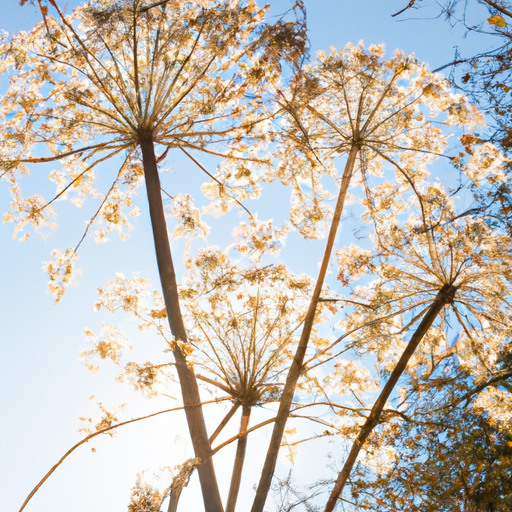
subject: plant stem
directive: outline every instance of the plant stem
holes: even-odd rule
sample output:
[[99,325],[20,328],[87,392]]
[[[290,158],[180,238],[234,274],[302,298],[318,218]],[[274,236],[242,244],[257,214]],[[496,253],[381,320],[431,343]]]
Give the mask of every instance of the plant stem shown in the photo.
[[339,474],[337,480],[325,507],[324,512],[332,512],[342,492],[357,458],[359,453],[368,437],[374,428],[379,422],[382,411],[389,397],[400,377],[405,370],[408,363],[424,336],[435,320],[445,305],[452,302],[457,289],[454,285],[445,284],[438,293],[435,299],[421,321],[390,376],[353,444],[351,450],[342,470]]
[[175,360],[183,401],[186,408],[186,415],[188,427],[196,458],[200,458],[202,462],[197,467],[201,486],[202,494],[206,512],[222,512],[223,509],[213,464],[212,454],[202,409],[197,381],[192,368],[187,364],[185,355],[180,347],[178,342],[187,343],[187,337],[179,302],[178,289],[173,263],[161,195],[160,183],[153,142],[151,135],[142,137],[139,142],[142,153],[145,179],[155,246],[159,273],[164,299],[171,331],[176,341],[172,350]]
[[263,469],[251,512],[262,512],[271,484],[285,427],[289,414],[298,380],[302,372],[304,358],[314,323],[316,312],[332,252],[344,205],[345,200],[354,169],[356,160],[360,149],[355,143],[350,150],[343,174],[337,201],[318,277],[305,319],[303,328],[293,361],[289,370],[281,398],[278,412],[276,418],[272,435]]
[[243,404],[242,409],[242,415],[240,427],[240,436],[238,440],[230,487],[226,507],[226,512],[235,512],[236,505],[240,486],[242,473],[244,462],[247,443],[247,432],[251,411],[251,406]]

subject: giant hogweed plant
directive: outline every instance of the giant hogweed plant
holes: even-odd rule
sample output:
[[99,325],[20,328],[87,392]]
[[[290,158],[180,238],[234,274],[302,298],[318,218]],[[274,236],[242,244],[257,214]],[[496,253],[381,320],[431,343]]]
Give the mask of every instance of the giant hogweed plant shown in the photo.
[[[192,344],[184,323],[163,212],[157,163],[179,150],[212,179],[204,188],[214,210],[222,213],[259,193],[260,180],[278,179],[292,188],[291,222],[307,239],[327,234],[327,243],[317,280],[309,298],[291,362],[280,361],[288,375],[280,390],[278,414],[253,509],[260,512],[266,500],[298,380],[308,368],[304,363],[322,304],[327,304],[325,280],[349,187],[360,183],[372,195],[369,177],[382,178],[389,169],[393,176],[376,190],[406,190],[417,195],[428,177],[427,166],[441,156],[459,162],[448,150],[447,136],[452,129],[471,129],[482,118],[463,96],[452,94],[446,81],[400,51],[386,61],[382,46],[351,46],[329,55],[320,54],[318,63],[299,68],[305,47],[304,24],[281,21],[271,27],[262,23],[263,12],[252,3],[203,1],[193,5],[175,0],[157,3],[127,0],[113,7],[109,2],[92,2],[66,18],[55,4],[56,18],[49,18],[18,45],[16,37],[2,44],[2,70],[10,69],[11,82],[2,103],[2,177],[11,183],[13,198],[12,209],[4,219],[16,222],[18,231],[29,224],[40,230],[50,226],[56,199],[69,198],[79,203],[89,196],[99,200],[99,206],[88,227],[101,219],[107,227],[97,232],[98,240],[129,225],[126,209],[139,213],[132,205],[133,192],[145,181],[147,191],[164,299],[151,321],[156,325],[167,316],[171,330],[169,338],[181,387],[207,510],[222,510],[211,459],[213,451],[205,427],[191,352],[200,352],[200,343]],[[242,252],[277,252],[287,229],[276,231],[250,215],[250,225],[240,226]],[[34,163],[59,162],[60,166],[50,174],[58,189],[54,198],[21,197],[19,174],[29,174]],[[52,288],[58,300],[72,278],[76,249],[60,253],[48,267]],[[173,211],[181,222],[182,233],[207,230],[188,196],[178,196]],[[207,312],[196,309],[196,326],[209,325],[200,331],[211,357],[213,345],[205,342],[213,331],[221,343],[231,342],[224,326],[221,339],[208,321],[215,316],[211,303]],[[106,191],[96,190],[95,177],[113,157],[122,158],[115,179]],[[258,173],[258,166],[270,163],[258,155],[269,139],[280,139],[276,170]],[[131,381],[146,386],[159,369],[131,366]],[[200,151],[224,159],[216,174],[209,173],[194,154]],[[280,86],[280,60],[293,61],[296,73],[288,89]],[[284,129],[279,135],[268,129],[277,112],[285,114]],[[107,346],[98,344],[100,355],[112,355]],[[218,382],[234,393],[220,372]],[[336,170],[339,162],[345,163],[341,174]],[[238,439],[246,439],[243,424]],[[334,211],[327,203],[336,197]],[[267,95],[274,91],[274,103]]]
[[[215,248],[200,250],[198,257],[187,259],[187,271],[179,288],[189,340],[187,345],[175,339],[166,324],[166,312],[162,296],[149,288],[149,282],[139,277],[128,279],[119,274],[98,290],[99,296],[94,309],[107,311],[118,318],[123,313],[136,320],[138,329],[156,334],[163,342],[163,353],[169,352],[177,344],[181,344],[187,361],[206,390],[218,397],[219,403],[229,400],[232,405],[209,438],[213,455],[236,440],[237,444],[226,510],[235,510],[242,476],[249,433],[274,422],[273,416],[255,425],[249,425],[253,408],[279,401],[283,373],[288,367],[298,330],[302,324],[312,285],[311,277],[291,274],[283,265],[269,265],[262,268],[232,263],[225,254]],[[85,332],[90,348],[82,353],[88,369],[95,373],[99,370],[94,360],[109,360],[123,369],[117,380],[129,384],[147,396],[168,396],[175,377],[175,365],[164,360],[129,361],[128,354],[131,347],[123,333],[113,323],[102,323],[99,333],[87,328]],[[100,433],[108,433],[131,422],[118,422],[117,417],[105,410],[102,419],[84,439],[88,440]],[[219,436],[238,411],[242,412],[238,434],[219,443]],[[170,510],[176,510],[182,488],[175,483],[182,479],[181,469],[170,486]],[[326,342],[316,328],[313,337],[314,352],[319,353]],[[301,401],[293,404],[292,417],[315,404]],[[181,465],[192,473],[198,461],[192,459]],[[318,322],[323,321],[332,307],[325,303],[324,312],[319,312]],[[84,443],[80,443],[65,454],[59,465],[77,448]],[[155,413],[150,416],[177,411],[180,407]],[[93,418],[82,418],[87,423],[93,423]],[[43,481],[47,479],[56,468],[52,468]]]
[[[361,184],[368,189],[368,177],[383,177],[385,169],[393,171],[388,185],[393,188],[406,186],[411,192],[429,177],[428,165],[442,156],[456,162],[456,156],[449,153],[448,137],[454,129],[473,127],[483,122],[482,116],[463,96],[453,94],[444,78],[430,72],[412,57],[397,51],[393,57],[385,60],[383,46],[373,45],[366,49],[362,46],[349,45],[338,52],[334,47],[329,55],[320,52],[316,63],[304,66],[286,91],[279,91],[275,99],[287,115],[284,133],[278,152],[280,162],[274,175],[293,190],[290,221],[307,239],[327,235],[325,250],[300,339],[288,375],[252,511],[262,512],[274,472],[288,412],[293,400],[297,382],[304,369],[304,360],[317,309],[324,292],[324,285],[344,207],[350,187]],[[333,209],[329,201],[336,202]]]
[[[438,368],[450,358],[455,358],[458,366],[463,366],[476,384],[493,380],[503,372],[498,362],[510,339],[510,331],[506,319],[509,315],[512,278],[510,271],[510,238],[505,234],[491,228],[482,216],[474,215],[472,210],[460,211],[464,200],[446,192],[439,181],[422,184],[411,194],[401,194],[390,188],[381,189],[381,195],[366,198],[370,207],[367,217],[373,226],[374,249],[370,250],[350,246],[337,251],[340,281],[344,284],[353,283],[362,278],[369,282],[353,288],[350,297],[353,310],[339,326],[351,334],[350,343],[360,355],[369,354],[375,362],[377,373],[384,382],[374,403],[363,416],[359,411],[353,445],[324,510],[332,510],[343,491],[359,454],[377,425],[390,417],[400,421],[418,417],[413,400],[409,402],[407,386],[400,391],[401,402],[397,409],[390,408],[388,401],[400,380],[408,382],[412,393],[417,385],[433,376]],[[478,159],[471,157],[463,169],[466,176],[474,176],[479,169],[480,179],[507,182],[508,178],[500,166],[490,165],[483,151]],[[442,381],[433,377],[428,389],[442,389]],[[458,338],[455,345],[448,342],[449,336]],[[331,375],[328,382],[334,383],[338,380]],[[343,384],[336,392],[343,394]],[[340,375],[345,371],[341,364]]]
[[[302,323],[312,280],[306,276],[295,276],[282,265],[262,267],[245,267],[231,263],[225,254],[213,249],[204,249],[198,256],[188,261],[186,274],[180,287],[180,293],[189,340],[187,348],[187,363],[195,369],[197,379],[208,388],[228,397],[233,404],[209,438],[214,453],[236,440],[237,445],[228,496],[226,502],[226,510],[233,511],[236,505],[244,464],[248,433],[271,422],[273,417],[255,426],[250,426],[251,409],[279,400],[282,375],[290,363],[291,349],[296,342],[297,332]],[[151,328],[165,340],[166,351],[180,340],[175,340],[162,322],[165,313],[160,295],[148,293],[147,283],[139,278],[128,280],[118,275],[100,290],[100,298],[96,305],[113,313],[121,310],[138,318],[142,329]],[[155,362],[140,364],[131,361],[124,364],[122,379],[127,379],[139,390],[157,394],[165,391],[165,375],[173,365]],[[120,336],[107,338],[102,334],[90,338],[94,347],[83,355],[110,359],[118,365],[122,348],[116,343]],[[217,438],[239,409],[241,413],[239,433],[233,438],[219,443]],[[109,332],[115,327],[108,325],[105,330]]]
[[[279,81],[281,61],[299,59],[305,46],[301,22],[264,24],[265,9],[258,9],[254,2],[205,0],[194,4],[177,0],[157,4],[140,0],[115,2],[96,0],[76,9],[67,17],[53,1],[51,15],[29,33],[8,38],[2,35],[0,71],[9,74],[9,86],[1,102],[1,177],[10,183],[13,200],[4,220],[15,222],[17,232],[29,224],[37,230],[51,228],[56,200],[66,198],[80,204],[86,197],[99,198],[99,204],[86,229],[101,219],[107,225],[96,234],[101,241],[111,230],[122,230],[129,225],[127,212],[138,214],[131,201],[136,188],[145,183],[165,304],[173,336],[186,345],[187,337],[180,310],[178,291],[162,202],[158,165],[170,150],[181,151],[207,173],[192,153],[200,151],[223,158],[232,172],[228,178],[209,176],[218,186],[215,199],[221,203],[221,212],[258,192],[252,172],[246,172],[248,162],[259,163],[258,151],[266,138],[265,121],[275,113],[267,103],[264,82]],[[179,343],[173,349],[194,450],[201,462],[198,467],[206,510],[222,510],[196,379]],[[56,195],[45,199],[39,193],[27,198],[22,197],[19,177],[30,174],[33,164],[57,163],[49,177],[58,185]],[[55,260],[47,265],[51,289],[58,300],[73,277],[73,270],[82,236],[75,249],[54,252]],[[121,159],[106,190],[96,190],[97,175],[113,165],[114,157]]]

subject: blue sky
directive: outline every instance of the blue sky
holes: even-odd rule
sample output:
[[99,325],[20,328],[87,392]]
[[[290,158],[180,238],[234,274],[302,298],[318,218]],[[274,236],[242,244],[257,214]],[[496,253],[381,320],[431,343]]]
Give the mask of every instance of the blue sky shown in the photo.
[[[50,259],[53,248],[65,249],[75,244],[84,225],[85,217],[70,204],[59,204],[59,231],[44,239],[33,236],[27,244],[12,240],[12,224],[0,224],[0,365],[0,408],[2,420],[0,424],[0,511],[15,512],[35,484],[69,447],[83,436],[75,431],[80,425],[77,417],[95,415],[95,408],[88,399],[93,394],[109,408],[124,402],[131,404],[119,417],[125,419],[175,405],[172,401],[155,403],[140,398],[112,381],[119,371],[107,365],[94,377],[88,373],[77,354],[85,348],[83,328],[96,329],[97,322],[109,320],[93,311],[97,288],[119,271],[130,277],[136,271],[156,285],[157,277],[151,236],[144,207],[144,198],[140,192],[143,215],[138,219],[130,240],[121,243],[115,235],[109,244],[96,245],[92,237],[82,246],[78,268],[83,269],[79,286],[68,290],[60,304],[55,305],[47,290],[47,278],[42,269],[42,262]],[[182,418],[169,416],[127,428],[114,439],[106,438],[78,450],[39,492],[27,510],[35,512],[108,512],[125,509],[137,471],[181,463],[191,452]],[[407,0],[306,0],[312,51],[344,46],[347,42],[384,43],[389,52],[399,48],[436,68],[450,61],[458,45],[462,55],[484,49],[487,43],[471,34],[465,39],[462,27],[451,28],[442,20],[418,20],[435,14],[434,8],[414,12],[397,20],[390,15],[405,6]],[[16,0],[3,1],[0,28],[10,31],[27,30],[39,21],[40,13],[32,6],[19,7]],[[283,260],[293,262],[294,270],[314,274],[321,245],[310,245],[298,255],[293,243],[283,253]],[[306,449],[297,460],[297,467],[308,467],[301,476],[314,480],[321,475],[327,460],[314,457],[314,449]],[[170,162],[171,171],[163,180],[178,188],[186,178],[183,160]],[[261,460],[266,432],[256,441],[250,440],[248,460]],[[258,470],[254,470],[243,484],[241,503],[250,502],[252,485],[257,481]],[[192,486],[183,495],[183,510],[194,510],[196,494]],[[156,342],[138,335],[137,341],[150,353],[160,353]],[[216,465],[223,489],[230,469],[222,460]],[[10,199],[7,187],[0,185],[0,200],[3,214]],[[281,0],[273,3],[272,14],[282,12],[291,2]],[[172,244],[178,261],[185,247],[184,240]],[[281,197],[281,189],[269,191],[268,202]],[[33,179],[48,172],[34,169]],[[192,171],[193,181],[199,183],[202,177]],[[216,222],[213,229],[222,230],[222,223]],[[479,20],[480,11],[468,13]],[[125,328],[136,335],[133,324]]]

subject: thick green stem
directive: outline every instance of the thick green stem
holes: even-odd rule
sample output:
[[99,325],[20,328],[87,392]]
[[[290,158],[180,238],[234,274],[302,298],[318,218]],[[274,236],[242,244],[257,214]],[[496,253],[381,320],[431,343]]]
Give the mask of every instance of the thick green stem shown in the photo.
[[187,363],[185,355],[180,347],[179,343],[187,343],[187,337],[180,308],[177,283],[173,263],[161,195],[160,183],[153,142],[149,135],[139,141],[142,153],[145,179],[155,246],[160,279],[170,327],[176,341],[173,350],[183,401],[186,408],[186,416],[190,435],[194,449],[195,457],[201,459],[201,463],[197,466],[206,512],[222,512],[223,508],[213,465],[212,454],[202,409],[198,386],[193,370]]
[[242,415],[240,427],[240,436],[238,440],[229,492],[225,512],[234,512],[235,510],[239,491],[247,444],[247,432],[251,411],[251,406],[247,405],[242,405]]
[[405,370],[408,363],[426,333],[442,309],[445,305],[452,302],[457,288],[453,285],[444,285],[439,292],[436,298],[423,318],[408,344],[396,366],[390,376],[353,444],[351,450],[342,470],[339,475],[323,512],[332,512],[343,490],[360,451],[369,435],[379,422],[383,409],[390,395],[402,374]]
[[297,383],[303,368],[303,363],[313,326],[317,308],[328,268],[347,193],[355,166],[356,159],[360,149],[358,145],[354,145],[350,150],[344,171],[338,197],[322,262],[316,284],[304,322],[304,326],[295,355],[287,376],[274,426],[272,435],[263,469],[251,512],[262,512],[269,491],[275,468],[282,439],[292,403]]

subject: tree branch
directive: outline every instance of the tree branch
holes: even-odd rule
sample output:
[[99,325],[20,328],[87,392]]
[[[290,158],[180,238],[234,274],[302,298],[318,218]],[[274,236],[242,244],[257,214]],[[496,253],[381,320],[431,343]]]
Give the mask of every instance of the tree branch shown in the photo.
[[411,0],[407,6],[399,11],[391,15],[393,17],[399,16],[399,15],[413,7],[416,1],[417,0]]

